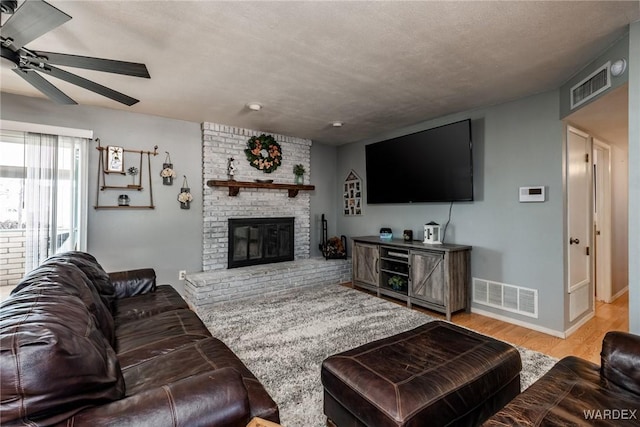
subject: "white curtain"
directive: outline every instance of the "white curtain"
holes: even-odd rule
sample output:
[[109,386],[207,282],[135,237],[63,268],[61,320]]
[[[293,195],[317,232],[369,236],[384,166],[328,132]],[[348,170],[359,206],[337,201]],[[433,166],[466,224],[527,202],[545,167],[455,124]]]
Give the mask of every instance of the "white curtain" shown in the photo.
[[53,181],[54,177],[57,140],[56,136],[27,133],[25,137],[25,165],[26,171],[25,182],[24,205],[26,217],[26,260],[25,271],[30,271],[49,255],[49,246],[51,238],[51,223],[55,216],[53,209],[55,209]]
[[25,173],[24,208],[26,216],[26,250],[25,271],[28,272],[39,265],[44,259],[58,252],[69,250],[85,250],[83,224],[83,184],[81,180],[86,139],[31,133],[25,133]]

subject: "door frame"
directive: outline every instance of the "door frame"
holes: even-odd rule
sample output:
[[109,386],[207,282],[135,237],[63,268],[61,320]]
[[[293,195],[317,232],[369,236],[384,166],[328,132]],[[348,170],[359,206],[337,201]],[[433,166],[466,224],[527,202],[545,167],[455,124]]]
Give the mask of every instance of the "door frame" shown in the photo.
[[[612,257],[612,241],[611,194],[612,190],[611,173],[611,146],[594,136],[593,141],[593,184],[594,188],[593,201],[593,239],[594,289],[597,300],[608,303],[612,302]],[[600,159],[596,154],[597,149],[604,153],[604,158]],[[598,186],[599,177],[602,177],[602,185]],[[599,213],[598,208],[599,200],[602,200]]]

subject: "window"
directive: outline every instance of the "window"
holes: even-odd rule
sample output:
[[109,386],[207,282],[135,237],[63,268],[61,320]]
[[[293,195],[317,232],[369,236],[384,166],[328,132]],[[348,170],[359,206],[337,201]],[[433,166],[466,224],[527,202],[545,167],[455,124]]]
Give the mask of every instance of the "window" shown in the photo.
[[87,203],[86,168],[88,139],[80,137],[8,130],[4,123],[0,135],[0,286],[15,285],[23,276],[53,254],[70,250],[86,250],[86,209]]

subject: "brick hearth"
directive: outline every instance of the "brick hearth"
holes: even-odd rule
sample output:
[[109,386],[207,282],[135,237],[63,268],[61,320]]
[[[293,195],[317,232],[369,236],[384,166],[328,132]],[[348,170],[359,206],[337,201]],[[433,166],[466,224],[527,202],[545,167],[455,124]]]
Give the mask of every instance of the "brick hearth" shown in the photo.
[[213,305],[239,299],[249,299],[258,297],[273,296],[284,292],[309,286],[345,283],[351,281],[351,260],[326,260],[322,258],[311,258],[303,260],[264,265],[246,267],[228,270],[218,270],[198,273],[188,275],[185,286],[185,297],[191,306],[197,310],[209,308]]

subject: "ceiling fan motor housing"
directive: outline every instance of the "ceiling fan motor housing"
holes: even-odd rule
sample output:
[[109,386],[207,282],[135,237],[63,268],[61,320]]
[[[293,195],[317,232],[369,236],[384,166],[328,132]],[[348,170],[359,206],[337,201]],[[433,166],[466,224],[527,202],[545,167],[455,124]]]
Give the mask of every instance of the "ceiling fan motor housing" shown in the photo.
[[19,53],[12,50],[7,47],[3,44],[0,47],[1,51],[0,56],[10,61],[16,65],[18,66],[20,63],[20,57]]
[[9,14],[13,14],[15,11],[17,7],[17,0],[0,0],[0,10],[2,13]]

